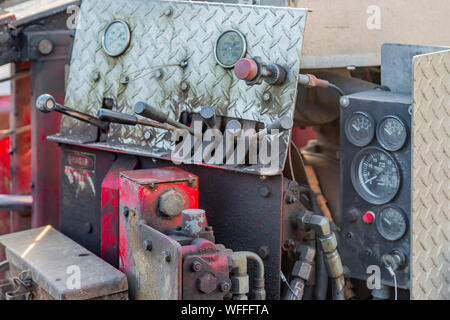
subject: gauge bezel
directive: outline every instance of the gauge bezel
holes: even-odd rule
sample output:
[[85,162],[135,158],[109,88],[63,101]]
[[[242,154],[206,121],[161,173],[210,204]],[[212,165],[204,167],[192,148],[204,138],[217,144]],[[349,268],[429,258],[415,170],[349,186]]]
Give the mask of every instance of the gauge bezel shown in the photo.
[[[396,241],[402,239],[405,235],[408,229],[408,222],[409,222],[407,217],[403,210],[399,207],[394,205],[387,205],[383,207],[377,212],[375,222],[378,233],[385,239],[391,241]],[[382,226],[381,225],[382,221],[381,217],[381,213],[385,210],[389,209],[390,208],[396,210],[402,217],[404,221],[404,228],[401,233],[401,235],[396,235],[398,236],[392,237],[390,236],[385,233]]]
[[[228,29],[220,34],[220,35],[217,39],[214,48],[214,56],[217,63],[224,68],[233,68],[236,63],[241,59],[245,57],[247,50],[247,42],[245,36],[239,31],[235,29]],[[240,56],[234,64],[230,65],[223,64],[220,60],[217,55],[217,47],[220,39],[228,32],[234,32],[238,34],[243,42],[243,49]]]
[[[103,34],[102,39],[102,47],[106,54],[112,57],[117,57],[123,54],[129,47],[131,40],[131,31],[129,25],[125,22],[121,20],[115,20],[111,22],[110,22],[106,28]],[[113,53],[106,48],[105,43],[107,33],[110,27],[115,23],[119,23],[125,25],[126,27],[127,33],[127,37],[126,44],[119,54],[115,54]]]
[[[365,112],[358,111],[354,112],[353,112],[345,122],[344,127],[345,137],[346,135],[347,140],[355,146],[360,147],[364,147],[370,144],[373,140],[375,135],[376,125],[374,118],[369,114]],[[350,132],[349,131],[349,127],[351,119],[356,115],[362,115],[368,118],[371,124],[371,132],[370,134],[371,136],[367,143],[366,142],[362,143],[360,143],[352,137]]]
[[[378,143],[385,149],[389,151],[397,151],[403,148],[408,138],[408,132],[407,127],[404,121],[399,117],[395,115],[388,115],[384,117],[377,123],[377,125],[376,134]],[[392,118],[400,122],[405,132],[405,136],[402,142],[401,143],[400,147],[396,148],[390,148],[382,139],[381,127],[383,122],[390,118]]]
[[[396,160],[390,153],[383,149],[378,147],[371,146],[363,149],[358,152],[354,157],[352,161],[351,168],[351,178],[352,184],[355,190],[360,197],[366,201],[372,204],[376,205],[380,205],[385,204],[390,201],[398,194],[402,181],[402,174],[399,166]],[[398,183],[396,187],[395,192],[386,197],[375,197],[365,190],[365,187],[361,185],[361,183],[358,171],[359,171],[360,164],[363,159],[362,155],[363,156],[372,151],[381,152],[387,156],[393,163],[395,167],[398,174]]]

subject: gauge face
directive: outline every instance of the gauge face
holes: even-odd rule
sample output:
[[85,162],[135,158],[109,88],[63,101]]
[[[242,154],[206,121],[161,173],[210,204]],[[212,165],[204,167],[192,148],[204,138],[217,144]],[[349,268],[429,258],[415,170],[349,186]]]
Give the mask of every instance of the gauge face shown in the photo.
[[383,204],[393,199],[399,189],[401,177],[398,166],[392,156],[381,149],[374,147],[370,147],[362,150],[354,157],[352,164],[351,177],[354,188],[361,197],[368,202],[374,204]]
[[106,28],[103,38],[103,48],[106,53],[110,56],[115,57],[120,55],[124,53],[128,47],[130,43],[131,35],[130,30],[128,26],[125,22],[121,21],[114,21]]
[[377,128],[377,137],[380,144],[384,148],[391,151],[396,151],[402,148],[407,138],[407,133],[406,128],[403,122],[398,118],[394,116],[387,116],[380,122]]
[[245,38],[242,33],[236,30],[228,30],[221,34],[216,43],[215,50],[215,57],[218,64],[225,68],[231,68],[235,65],[237,61],[245,56],[246,50],[246,42]]
[[378,214],[376,220],[376,225],[379,232],[385,239],[393,241],[397,240],[403,237],[406,231],[407,227],[407,221],[405,216],[401,210],[395,207],[389,206],[382,209]]
[[356,146],[362,147],[368,145],[372,140],[374,136],[375,130],[375,124],[373,118],[369,115],[365,113],[359,112],[354,112],[347,120],[345,124],[345,133],[347,138],[350,142]]

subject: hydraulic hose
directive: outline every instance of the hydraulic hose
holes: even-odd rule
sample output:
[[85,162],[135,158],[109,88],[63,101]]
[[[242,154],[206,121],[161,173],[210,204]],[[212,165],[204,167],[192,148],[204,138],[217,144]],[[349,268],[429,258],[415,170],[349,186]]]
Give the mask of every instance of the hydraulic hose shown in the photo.
[[[240,275],[240,277],[247,273],[247,268],[246,261],[251,260],[257,263],[257,273],[255,277],[255,284],[252,292],[254,300],[265,300],[266,298],[265,284],[264,273],[264,264],[261,258],[256,254],[252,252],[248,251],[241,251],[237,252],[233,252],[231,256],[233,261],[234,260],[238,270],[235,271],[235,273]],[[245,292],[239,292],[238,295],[243,295]],[[246,280],[248,282],[248,275]]]

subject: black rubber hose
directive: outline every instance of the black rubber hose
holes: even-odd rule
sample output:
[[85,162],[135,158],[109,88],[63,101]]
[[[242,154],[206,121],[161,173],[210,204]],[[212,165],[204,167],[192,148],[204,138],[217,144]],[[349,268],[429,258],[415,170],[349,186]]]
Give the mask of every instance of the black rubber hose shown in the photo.
[[316,300],[326,300],[327,296],[328,282],[328,274],[327,269],[325,264],[324,255],[321,247],[318,244],[317,248],[316,259],[316,279],[315,292],[314,292]]
[[343,274],[341,277],[334,279],[333,278],[331,284],[332,286],[332,296],[333,300],[345,300],[345,280]]

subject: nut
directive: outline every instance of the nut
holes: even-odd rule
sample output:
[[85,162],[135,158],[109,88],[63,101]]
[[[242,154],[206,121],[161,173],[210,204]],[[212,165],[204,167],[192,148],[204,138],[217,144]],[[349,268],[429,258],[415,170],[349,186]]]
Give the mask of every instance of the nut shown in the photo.
[[171,217],[177,216],[177,215],[181,214],[182,210],[184,209],[184,205],[185,205],[183,197],[180,193],[175,190],[171,190],[162,194],[159,198],[159,211],[165,215]]
[[219,286],[220,290],[223,292],[228,292],[230,289],[230,284],[227,282],[221,282]]
[[246,276],[235,276],[231,278],[232,282],[232,290],[233,294],[247,294],[249,291],[249,279],[248,275],[244,275]]
[[206,294],[208,294],[216,290],[217,286],[217,278],[212,274],[208,272],[198,278],[198,289],[202,292]]
[[310,275],[312,270],[312,266],[308,263],[301,261],[297,261],[294,266],[292,272],[292,276],[294,277],[298,277],[305,280],[309,280]]

